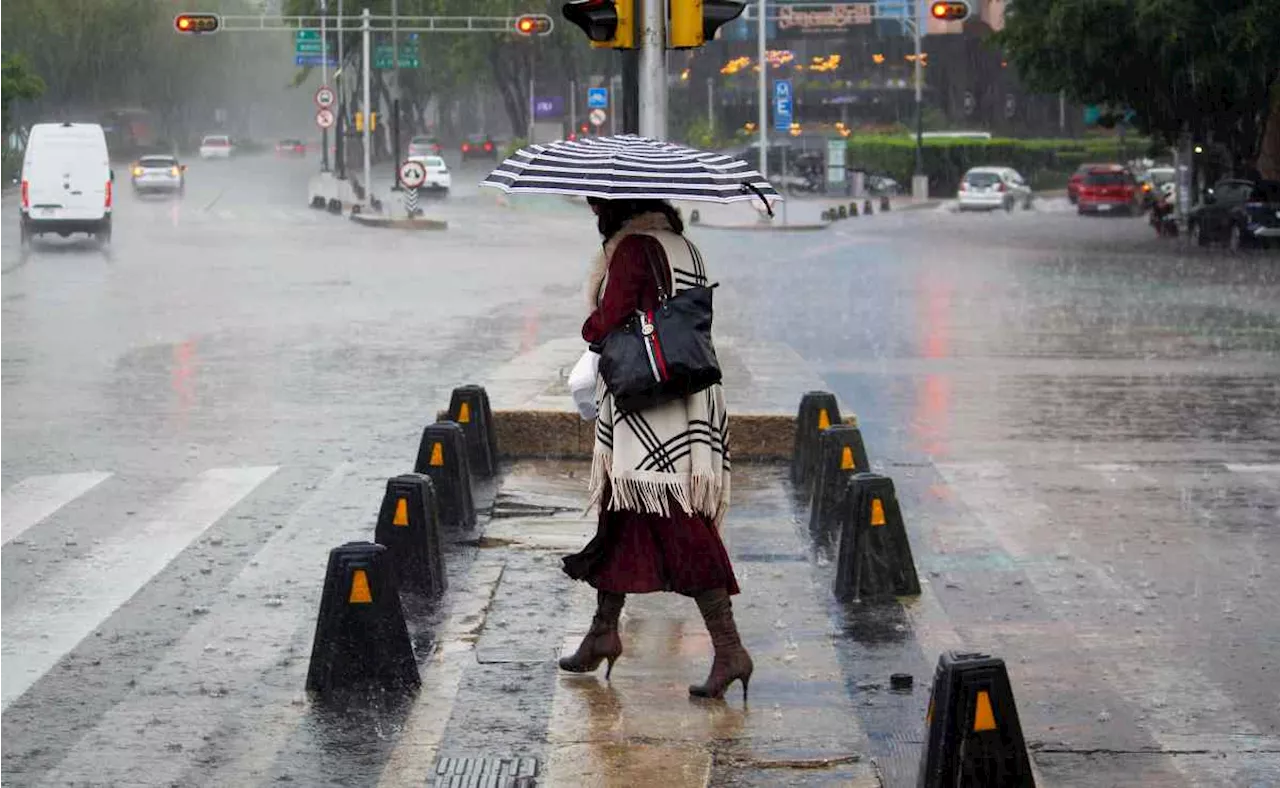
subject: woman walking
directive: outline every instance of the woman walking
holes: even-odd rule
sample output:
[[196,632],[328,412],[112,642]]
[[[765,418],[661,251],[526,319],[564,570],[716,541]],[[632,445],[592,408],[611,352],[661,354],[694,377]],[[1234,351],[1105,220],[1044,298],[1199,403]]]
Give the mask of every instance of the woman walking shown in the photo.
[[[717,384],[695,394],[636,412],[618,412],[608,390],[600,391],[590,490],[593,503],[599,503],[598,533],[580,553],[564,558],[564,571],[572,578],[585,581],[597,589],[598,606],[588,633],[574,654],[559,661],[563,670],[577,673],[595,671],[604,660],[607,679],[623,648],[617,625],[627,594],[670,591],[694,598],[715,646],[713,664],[704,683],[688,687],[691,696],[721,698],[732,681],[741,681],[745,701],[754,664],[740,641],[729,598],[740,591],[718,529],[727,510],[730,484],[727,417],[722,388]],[[599,200],[590,199],[604,243],[587,286],[592,312],[583,326],[583,339],[598,344],[640,310],[654,310],[662,293],[673,294],[687,287],[707,286],[707,277],[699,251],[683,237],[683,223],[673,206],[662,200]]]

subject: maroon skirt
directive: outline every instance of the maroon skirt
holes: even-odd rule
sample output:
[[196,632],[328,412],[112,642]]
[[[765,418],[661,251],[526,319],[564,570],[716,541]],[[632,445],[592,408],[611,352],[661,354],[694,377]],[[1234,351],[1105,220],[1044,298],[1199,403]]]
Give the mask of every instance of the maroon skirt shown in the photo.
[[731,562],[712,518],[687,514],[673,501],[669,501],[671,516],[601,509],[596,535],[581,552],[563,558],[565,573],[600,590],[617,593],[646,593],[665,590],[693,597],[705,591],[723,588],[730,594],[740,593]]

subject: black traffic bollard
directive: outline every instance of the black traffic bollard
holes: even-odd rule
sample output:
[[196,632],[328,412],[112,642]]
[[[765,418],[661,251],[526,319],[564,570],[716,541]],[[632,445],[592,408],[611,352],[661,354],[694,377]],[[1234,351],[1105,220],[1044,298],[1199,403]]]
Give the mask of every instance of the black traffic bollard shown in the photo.
[[887,212],[891,210],[891,206],[890,197],[887,195],[881,195],[880,200],[880,212]]
[[819,459],[813,485],[810,510],[810,529],[812,534],[826,534],[840,522],[839,507],[845,495],[848,481],[854,474],[870,472],[870,468],[860,428],[852,425],[838,424],[821,431],[819,442]]
[[834,394],[822,391],[810,391],[803,395],[798,409],[791,472],[792,483],[807,494],[810,490],[818,457],[820,432],[828,427],[841,423],[839,408]]
[[849,204],[849,213],[851,217],[857,217],[859,214],[858,204],[855,200]]
[[411,689],[420,683],[416,660],[401,607],[395,574],[384,546],[366,542],[351,542],[330,551],[306,684],[307,690],[319,694],[356,687],[373,687],[389,690]]
[[457,423],[462,427],[466,440],[470,472],[480,478],[490,478],[496,474],[498,451],[492,411],[486,390],[480,385],[465,385],[452,390],[447,420]]
[[476,514],[472,492],[465,436],[461,426],[453,422],[438,422],[424,428],[413,472],[429,475],[435,489],[441,524],[446,527],[470,529],[476,525]]
[[342,204],[341,200],[332,197],[327,204],[327,209],[330,214],[342,214]]
[[837,209],[838,216],[840,219],[844,219],[848,217],[847,211],[844,205],[840,205]]
[[314,209],[325,209],[327,204],[326,198],[321,195],[314,195],[309,206]]
[[926,740],[922,748],[917,781],[918,788],[959,788],[963,786],[1000,786],[1004,788],[1034,788],[1035,783],[1010,681],[1004,661],[985,654],[949,651],[941,655],[936,669],[926,719]]
[[847,484],[845,497],[840,506],[840,522],[841,532],[834,592],[842,602],[884,597],[917,595],[921,592],[917,574],[892,480],[888,477],[870,473],[861,473],[853,475]]
[[864,215],[869,216],[873,215],[873,208],[872,203],[870,199],[864,199],[863,210]]
[[387,547],[401,589],[432,597],[437,596],[446,589],[447,583],[437,504],[434,486],[428,475],[415,473],[402,475],[388,479],[375,530],[375,542]]

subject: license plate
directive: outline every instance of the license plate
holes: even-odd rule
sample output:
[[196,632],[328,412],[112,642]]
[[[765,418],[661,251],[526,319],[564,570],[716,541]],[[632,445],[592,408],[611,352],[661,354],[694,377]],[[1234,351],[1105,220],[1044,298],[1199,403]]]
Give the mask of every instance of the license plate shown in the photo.
[[1097,210],[1102,211],[1107,211],[1111,210],[1112,206],[1108,204],[1100,204],[1097,206]]
[[38,209],[38,215],[42,217],[51,217],[55,215],[57,210],[56,208],[46,207]]

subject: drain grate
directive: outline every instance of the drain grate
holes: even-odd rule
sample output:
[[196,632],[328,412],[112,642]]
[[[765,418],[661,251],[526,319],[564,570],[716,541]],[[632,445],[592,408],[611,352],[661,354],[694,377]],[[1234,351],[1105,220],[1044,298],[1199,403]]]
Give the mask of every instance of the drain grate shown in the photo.
[[434,772],[427,781],[427,788],[535,788],[539,764],[535,757],[444,757],[438,758]]

